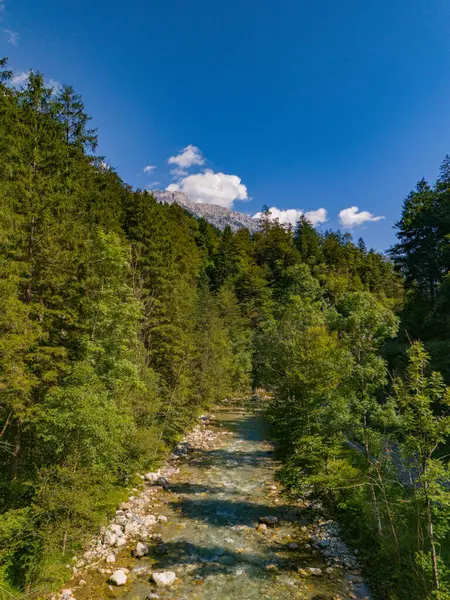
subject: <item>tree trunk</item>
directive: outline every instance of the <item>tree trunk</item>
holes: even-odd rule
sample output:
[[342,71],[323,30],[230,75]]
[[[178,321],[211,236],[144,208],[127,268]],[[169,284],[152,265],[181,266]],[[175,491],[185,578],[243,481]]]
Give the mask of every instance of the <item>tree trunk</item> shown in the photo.
[[400,560],[399,546],[399,542],[394,521],[389,502],[387,496],[386,489],[381,473],[377,469],[377,474],[380,486],[383,494],[384,502],[389,520],[392,534],[395,542],[397,554],[398,559]]
[[379,509],[378,502],[373,484],[370,485],[371,489],[372,501],[374,509],[375,517],[376,517],[378,534],[380,538],[383,536],[383,530],[380,515]]
[[19,459],[21,448],[21,421],[19,420],[14,424],[13,431],[13,450],[11,464],[10,480],[14,482],[17,478],[18,472]]
[[25,295],[25,301],[27,304],[31,302],[32,291],[33,269],[34,244],[35,236],[35,227],[36,219],[33,215],[32,220],[30,227],[30,233],[28,241],[28,254],[29,270],[29,274],[26,286]]
[[432,565],[433,575],[433,581],[435,589],[440,590],[439,573],[437,563],[437,558],[435,544],[434,532],[431,509],[431,503],[428,494],[428,483],[425,481],[424,485],[426,504],[427,521],[428,529],[428,534],[430,542],[431,550]]
[[[375,491],[374,485],[370,484],[372,500],[373,507],[376,520],[377,524],[378,536],[381,538],[383,535],[383,530],[380,515],[379,507],[378,502]],[[363,417],[364,437],[363,444],[364,442],[364,453],[368,464],[369,472],[372,466],[372,462],[370,458],[369,444],[367,437],[367,413],[365,412]]]

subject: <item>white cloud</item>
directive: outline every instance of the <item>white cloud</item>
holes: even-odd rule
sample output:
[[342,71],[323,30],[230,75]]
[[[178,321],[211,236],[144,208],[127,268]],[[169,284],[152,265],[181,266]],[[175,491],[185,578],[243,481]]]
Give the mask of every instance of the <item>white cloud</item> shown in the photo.
[[340,223],[343,227],[347,228],[351,228],[355,226],[361,225],[366,222],[376,222],[381,220],[385,218],[384,216],[376,216],[371,213],[367,211],[359,211],[358,206],[354,206],[344,209],[339,212],[339,217]]
[[12,29],[4,28],[3,31],[8,37],[7,41],[14,46],[18,46],[19,35],[18,33],[11,30]]
[[327,222],[327,210],[324,208],[318,208],[320,209],[305,212],[305,216],[308,221],[310,221],[315,227],[315,225]]
[[[294,225],[299,219],[304,212],[298,209],[291,209],[281,210],[275,207],[272,207],[269,209],[270,213],[270,220],[278,220],[280,224],[286,225],[290,224]],[[259,219],[263,216],[263,212],[258,212],[252,217],[255,219]]]
[[176,168],[171,170],[170,173],[173,176],[177,178],[181,178],[186,176],[187,174],[188,176],[188,172],[187,170],[180,167],[178,167]]
[[148,190],[155,189],[161,183],[158,181],[154,181],[146,186],[147,191]]
[[232,208],[234,200],[247,200],[248,196],[247,187],[241,183],[241,179],[235,175],[229,175],[222,173],[216,173],[209,169],[201,173],[190,175],[184,178],[178,183],[170,184],[166,189],[169,191],[181,191],[187,194],[193,202],[200,203],[213,204],[228,208]]
[[[303,214],[313,225],[317,225],[321,223],[325,223],[327,220],[327,213],[326,209],[322,208],[315,210],[305,212],[299,209],[279,209],[274,206],[269,209],[271,214],[270,216],[271,220],[278,220],[281,225],[295,225]],[[262,213],[258,212],[253,217],[254,219],[258,219],[262,217]]]
[[21,86],[27,81],[29,73],[24,71],[24,72],[14,74],[11,79],[11,85],[15,87],[17,87]]
[[144,167],[143,170],[144,173],[147,174],[151,173],[152,171],[156,169],[156,166],[152,165],[148,165]]
[[179,155],[173,156],[168,159],[168,163],[177,165],[182,168],[188,168],[194,165],[203,165],[205,161],[201,152],[199,148],[191,144],[186,146],[183,150]]

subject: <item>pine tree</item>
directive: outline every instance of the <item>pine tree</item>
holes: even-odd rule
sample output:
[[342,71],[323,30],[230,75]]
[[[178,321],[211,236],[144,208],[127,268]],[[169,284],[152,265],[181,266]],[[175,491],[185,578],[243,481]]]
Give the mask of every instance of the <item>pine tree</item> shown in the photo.
[[304,215],[301,215],[295,229],[294,238],[295,244],[300,253],[301,259],[310,265],[315,265],[320,261],[321,255],[321,240],[319,235],[313,225],[308,221]]
[[436,301],[437,286],[443,276],[442,251],[442,244],[438,236],[438,223],[436,217],[436,202],[435,195],[426,181],[422,179],[417,185],[415,191],[410,193],[404,203],[401,220],[396,224],[400,241],[390,249],[390,254],[401,268],[408,285],[415,284],[432,304]]

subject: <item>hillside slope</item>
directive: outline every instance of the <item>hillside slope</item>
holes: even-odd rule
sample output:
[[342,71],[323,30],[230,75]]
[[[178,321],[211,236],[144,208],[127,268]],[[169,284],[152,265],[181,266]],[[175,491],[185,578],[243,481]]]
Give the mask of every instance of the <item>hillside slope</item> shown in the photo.
[[184,208],[193,215],[198,218],[203,218],[217,228],[223,231],[226,226],[230,226],[231,230],[235,232],[240,229],[247,228],[252,234],[258,230],[258,223],[248,215],[242,212],[234,211],[228,209],[217,205],[202,203],[194,203],[184,192],[172,192],[164,190],[154,190],[153,193],[158,202],[170,204],[176,203]]

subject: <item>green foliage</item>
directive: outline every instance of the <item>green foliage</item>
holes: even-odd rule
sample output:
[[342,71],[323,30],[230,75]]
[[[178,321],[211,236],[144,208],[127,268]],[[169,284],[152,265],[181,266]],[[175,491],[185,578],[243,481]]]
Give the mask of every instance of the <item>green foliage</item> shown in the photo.
[[[386,380],[386,363],[377,355],[385,339],[395,333],[396,321],[390,310],[402,301],[399,278],[387,258],[338,232],[320,233],[303,217],[295,229],[283,226],[264,212],[260,231],[252,236],[247,230],[219,232],[203,220],[197,221],[179,206],[159,204],[149,192],[133,191],[94,153],[98,142],[80,96],[68,85],[54,94],[40,73],[31,72],[22,90],[13,90],[5,59],[0,62],[0,586],[12,591],[46,593],[65,580],[67,561],[114,509],[137,471],[156,467],[201,410],[234,393],[245,394],[251,385],[263,385],[275,392],[271,416],[285,464],[284,475],[293,486],[312,486],[343,510],[372,514],[361,507],[369,481],[386,481],[390,463],[383,452],[381,430],[395,426],[393,402],[378,409],[378,384]],[[360,438],[363,411],[370,416],[372,452],[377,452],[377,468],[348,452],[343,443],[350,434]],[[378,495],[383,523],[393,518],[389,494],[380,488]],[[437,301],[442,316],[447,305],[447,280]],[[439,195],[447,194],[445,173],[439,182]]]
[[[449,290],[448,279],[450,267],[450,196],[449,161],[448,155],[443,162],[440,176],[433,187],[422,179],[404,201],[401,218],[396,225],[399,240],[389,251],[397,267],[404,275],[406,286],[406,299],[402,314],[402,324],[401,331],[411,338],[419,338],[430,345],[432,363],[435,359],[434,344],[450,339],[449,300]],[[436,352],[437,363],[433,366],[442,370],[448,381],[448,366],[442,364]]]
[[289,487],[321,497],[343,526],[344,533],[360,550],[362,559],[370,567],[368,574],[375,592],[390,600],[406,597],[413,599],[447,598],[450,592],[448,575],[450,520],[449,469],[443,452],[450,430],[450,419],[447,415],[450,393],[439,373],[427,374],[428,356],[420,343],[413,343],[408,351],[408,361],[404,377],[394,379],[391,395],[386,395],[387,367],[379,353],[385,340],[396,335],[398,323],[392,312],[367,292],[349,292],[331,309],[309,298],[293,297],[278,320],[272,320],[262,337],[260,353],[265,352],[263,373],[266,383],[275,393],[269,412],[283,465],[279,477]]
[[422,564],[430,565],[429,574],[435,590],[439,591],[441,578],[437,555],[437,546],[444,541],[450,530],[450,494],[447,483],[450,476],[450,470],[440,459],[434,456],[440,444],[445,442],[450,433],[450,417],[445,414],[435,414],[434,406],[438,405],[448,408],[450,404],[450,387],[445,386],[441,374],[434,372],[428,378],[425,372],[430,359],[421,343],[415,342],[408,350],[409,361],[404,380],[398,379],[394,382],[394,391],[401,415],[401,428],[404,438],[402,446],[405,459],[414,464],[417,475],[417,484],[415,494],[415,502],[428,530],[425,547],[419,550],[422,556],[428,553],[430,557]]

